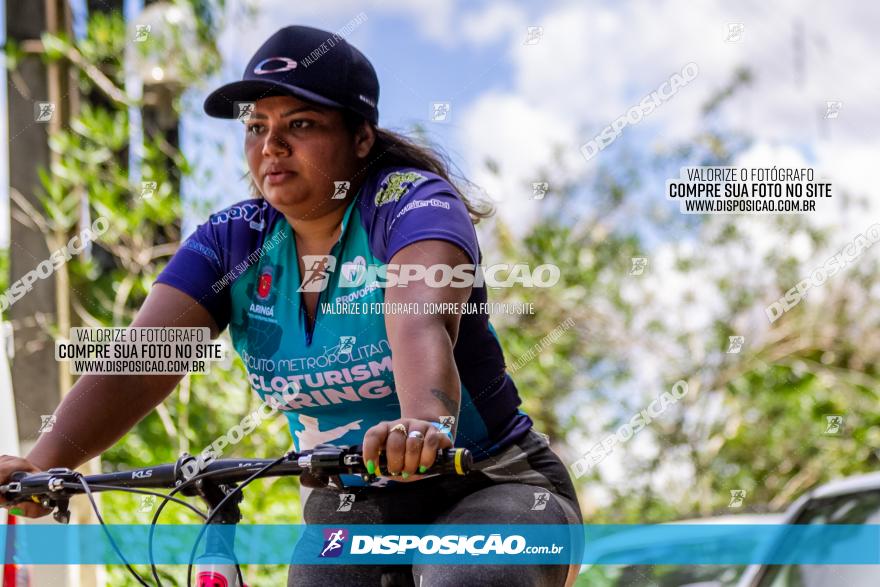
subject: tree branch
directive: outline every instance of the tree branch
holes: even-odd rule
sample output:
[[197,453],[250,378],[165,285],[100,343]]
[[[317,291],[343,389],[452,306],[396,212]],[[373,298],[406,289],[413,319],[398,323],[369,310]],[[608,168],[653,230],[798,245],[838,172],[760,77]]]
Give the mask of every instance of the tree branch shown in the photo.
[[[73,45],[65,45],[62,52],[64,56],[90,78],[92,82],[112,100],[123,106],[129,106],[134,104],[120,88],[96,66],[88,62],[78,50]],[[24,52],[32,54],[45,54],[45,48],[41,40],[24,40],[20,45]]]

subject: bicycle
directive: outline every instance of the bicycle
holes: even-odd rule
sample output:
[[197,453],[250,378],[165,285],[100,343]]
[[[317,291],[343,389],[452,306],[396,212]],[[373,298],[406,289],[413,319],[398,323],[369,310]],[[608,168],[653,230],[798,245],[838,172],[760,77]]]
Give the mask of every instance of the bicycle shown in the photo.
[[[87,476],[67,468],[55,468],[39,473],[14,473],[9,483],[0,486],[0,495],[11,505],[36,498],[45,508],[52,510],[56,521],[66,524],[70,520],[69,501],[75,495],[86,495],[112,547],[132,576],[142,585],[150,586],[130,565],[108,531],[93,496],[93,492],[120,491],[156,496],[163,499],[150,522],[149,549],[151,573],[158,587],[162,586],[153,557],[153,534],[161,512],[168,503],[173,502],[187,507],[205,520],[190,554],[187,572],[187,586],[192,587],[192,574],[195,567],[196,587],[247,587],[230,544],[234,538],[235,526],[242,518],[239,505],[243,499],[243,489],[256,478],[309,475],[328,487],[345,488],[340,475],[355,475],[368,482],[377,478],[367,471],[360,446],[317,445],[313,450],[299,452],[291,451],[276,459],[223,459],[204,464],[185,452],[175,463],[117,472]],[[424,474],[468,474],[473,463],[471,454],[465,449],[441,449],[434,464]],[[179,493],[184,496],[201,498],[209,508],[207,514],[185,501],[175,497]],[[206,534],[205,552],[196,558],[198,545]],[[171,489],[171,493],[163,494],[149,489]],[[224,526],[224,533],[210,529],[217,526]],[[380,468],[385,469],[384,457],[380,457]]]

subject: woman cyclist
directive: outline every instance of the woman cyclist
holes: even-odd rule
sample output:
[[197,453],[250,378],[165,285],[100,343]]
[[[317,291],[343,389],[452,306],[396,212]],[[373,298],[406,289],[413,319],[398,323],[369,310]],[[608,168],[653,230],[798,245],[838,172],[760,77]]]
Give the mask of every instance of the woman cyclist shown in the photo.
[[[228,326],[235,347],[246,365],[251,389],[285,413],[298,451],[320,444],[362,444],[367,467],[379,476],[375,484],[345,478],[346,492],[355,495],[349,511],[339,511],[339,487],[304,488],[304,517],[307,524],[450,524],[501,523],[580,524],[580,510],[567,470],[522,410],[515,384],[505,371],[502,350],[486,314],[418,312],[426,304],[485,303],[486,287],[437,281],[435,277],[410,273],[407,286],[394,285],[374,267],[402,267],[471,266],[482,258],[472,220],[482,215],[455,189],[443,160],[431,151],[377,126],[379,86],[373,67],[363,54],[337,35],[309,27],[289,26],[272,35],[251,58],[242,80],[222,86],[206,99],[205,111],[215,118],[240,118],[246,122],[245,148],[255,197],[215,213],[186,240],[158,278],[132,326],[209,327],[215,337]],[[13,471],[78,466],[109,447],[171,393],[181,376],[88,376],[82,376],[58,408],[54,430],[43,435],[26,459],[0,459],[0,483]],[[408,569],[402,584],[447,585],[562,585],[571,580],[569,566],[425,566]],[[291,565],[290,585],[385,585],[393,572],[379,566],[302,565]],[[466,477],[420,476],[432,463],[437,449],[454,446],[471,450],[477,471]],[[338,313],[327,310],[348,303],[384,311]],[[35,504],[26,504],[26,516],[46,513]],[[385,455],[387,471],[377,468],[380,452]]]

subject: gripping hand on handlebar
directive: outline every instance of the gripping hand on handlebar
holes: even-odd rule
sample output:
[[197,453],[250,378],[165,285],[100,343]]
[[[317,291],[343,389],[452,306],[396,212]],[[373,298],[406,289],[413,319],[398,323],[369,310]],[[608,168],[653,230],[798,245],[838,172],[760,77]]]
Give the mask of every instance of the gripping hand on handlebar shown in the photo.
[[[417,473],[424,473],[434,464],[439,449],[452,448],[453,444],[449,434],[443,432],[428,421],[411,418],[403,418],[398,420],[382,422],[370,428],[365,434],[363,444],[363,458],[369,472],[379,475],[387,474],[397,481],[414,481],[422,477]],[[384,455],[388,471],[379,471],[378,466],[380,453]]]
[[[2,455],[0,458],[0,485],[13,481],[12,474],[18,472],[25,472],[29,473],[42,471],[41,469],[26,459],[7,455]],[[24,502],[16,504],[11,510],[16,515],[20,515],[31,518],[37,518],[45,516],[51,513],[51,510],[44,507],[38,503],[34,502]],[[0,496],[0,506],[9,507],[1,495]]]

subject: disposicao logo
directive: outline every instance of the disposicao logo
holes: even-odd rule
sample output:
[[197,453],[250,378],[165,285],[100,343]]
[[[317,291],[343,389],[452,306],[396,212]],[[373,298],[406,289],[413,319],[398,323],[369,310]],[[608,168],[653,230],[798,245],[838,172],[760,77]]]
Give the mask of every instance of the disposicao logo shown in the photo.
[[363,275],[367,270],[365,257],[359,255],[351,261],[343,263],[341,269],[342,274],[349,283],[359,283]]
[[348,537],[348,531],[344,529],[329,529],[324,529],[324,545],[319,557],[324,558],[337,557],[341,555],[344,549],[344,543]]

